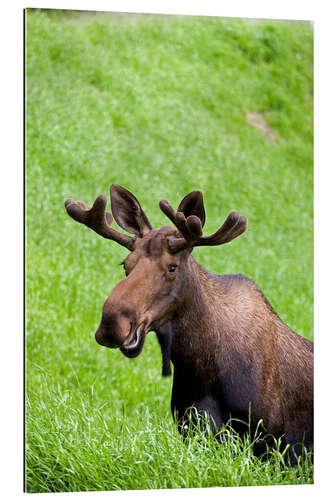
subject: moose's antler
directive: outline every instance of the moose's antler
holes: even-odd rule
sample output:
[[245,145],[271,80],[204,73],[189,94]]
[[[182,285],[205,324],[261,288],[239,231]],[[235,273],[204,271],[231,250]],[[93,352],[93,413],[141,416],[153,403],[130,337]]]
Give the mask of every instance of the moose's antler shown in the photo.
[[[202,236],[202,229],[205,219],[205,214],[203,204],[202,193],[199,191],[194,191],[185,197],[180,204],[176,212],[167,200],[160,200],[159,206],[162,210],[178,229],[182,236],[181,238],[171,237],[167,238],[170,252],[175,253],[186,248],[192,248],[198,246],[213,246],[227,243],[243,233],[247,227],[247,217],[241,216],[235,211],[230,212],[228,216],[220,228],[213,234],[209,236]],[[191,213],[191,210],[195,211],[198,215]]]
[[121,245],[132,251],[134,247],[135,238],[119,232],[111,227],[111,225],[113,218],[111,213],[105,211],[107,203],[107,199],[104,195],[100,195],[96,199],[92,207],[91,207],[80,201],[75,201],[71,199],[67,199],[65,202],[65,206],[68,213],[73,219],[83,224],[92,229],[98,234],[104,237],[115,241]]

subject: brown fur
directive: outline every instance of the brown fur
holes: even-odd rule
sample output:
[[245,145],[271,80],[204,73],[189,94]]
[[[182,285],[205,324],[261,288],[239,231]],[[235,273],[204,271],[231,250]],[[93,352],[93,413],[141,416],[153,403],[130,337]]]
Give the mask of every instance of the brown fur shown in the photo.
[[[184,288],[191,291],[184,297],[181,317],[173,323],[173,335],[172,358],[182,363],[187,363],[194,367],[198,376],[204,380],[208,392],[212,392],[217,372],[221,375],[228,373],[231,386],[238,383],[236,361],[241,358],[247,362],[255,385],[255,397],[251,405],[254,420],[263,419],[268,432],[276,435],[289,434],[293,431],[297,420],[302,419],[302,414],[312,414],[313,398],[312,394],[313,356],[310,346],[311,344],[287,327],[275,313],[261,292],[252,281],[242,275],[216,277],[203,269],[194,259],[190,257],[188,274],[189,282]],[[191,331],[190,337],[183,333]]]
[[[152,228],[138,201],[126,189],[112,185],[111,190],[113,216],[124,229],[135,234],[136,238],[124,240],[106,227],[103,213],[70,201],[71,216],[98,231],[102,227],[103,233],[132,250],[124,262],[126,277],[118,283],[103,306],[102,321],[95,335],[97,342],[108,347],[119,347],[127,357],[136,357],[142,350],[146,334],[151,330],[172,335],[171,359],[174,366],[174,377],[171,406],[180,423],[185,422],[187,407],[194,406],[199,412],[206,411],[210,416],[213,428],[220,428],[231,418],[246,420],[251,409],[251,425],[256,426],[261,419],[268,433],[277,438],[283,436],[283,442],[292,446],[297,455],[301,452],[302,441],[308,449],[313,444],[313,344],[292,331],[278,316],[260,290],[251,279],[241,275],[214,275],[203,268],[190,254],[194,246],[223,244],[239,236],[247,228],[247,219],[232,211],[219,230],[211,236],[203,237],[202,230],[205,220],[202,195],[199,191],[193,192],[182,200],[177,212],[165,200],[160,203],[161,209],[176,225],[177,229],[165,226],[157,230]],[[163,343],[170,346],[170,341]]]

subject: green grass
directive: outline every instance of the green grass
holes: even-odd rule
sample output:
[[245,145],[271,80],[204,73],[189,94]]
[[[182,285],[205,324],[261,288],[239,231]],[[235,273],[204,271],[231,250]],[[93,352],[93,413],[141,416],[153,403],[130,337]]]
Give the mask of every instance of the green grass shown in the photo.
[[[249,217],[248,232],[228,246],[196,249],[193,253],[199,262],[215,273],[244,273],[256,281],[283,320],[299,334],[313,340],[313,100],[312,95],[313,33],[309,24],[298,22],[250,22],[228,19],[166,16],[80,15],[72,12],[27,10],[26,25],[26,72],[27,78],[26,149],[26,490],[32,492],[195,487],[313,483],[313,468],[306,461],[293,468],[287,466],[278,450],[269,462],[259,462],[251,452],[251,445],[233,436],[228,443],[217,448],[209,437],[201,435],[183,443],[173,423],[170,412],[171,379],[162,379],[159,349],[153,334],[148,335],[143,353],[135,360],[126,359],[119,351],[105,349],[96,344],[93,336],[100,319],[102,304],[124,272],[119,264],[127,250],[73,222],[66,214],[62,204],[68,196],[91,203],[99,193],[107,194],[112,181],[124,186],[137,196],[155,228],[168,222],[158,207],[158,200],[165,197],[176,207],[184,195],[196,188],[203,190],[207,217],[205,235],[214,232],[232,208]],[[259,113],[275,133],[274,141],[247,121],[248,112]]]

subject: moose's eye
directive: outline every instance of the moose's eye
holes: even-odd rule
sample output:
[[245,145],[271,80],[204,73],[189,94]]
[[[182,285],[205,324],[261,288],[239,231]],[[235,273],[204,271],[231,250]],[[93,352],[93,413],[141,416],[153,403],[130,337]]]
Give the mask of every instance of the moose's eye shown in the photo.
[[169,265],[168,271],[171,273],[175,272],[175,271],[178,266],[176,264],[173,264]]

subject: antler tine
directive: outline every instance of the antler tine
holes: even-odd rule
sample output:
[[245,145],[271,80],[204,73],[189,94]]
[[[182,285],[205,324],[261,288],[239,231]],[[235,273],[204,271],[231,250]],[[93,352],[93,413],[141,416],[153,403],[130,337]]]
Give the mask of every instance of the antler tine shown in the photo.
[[113,240],[131,250],[133,250],[135,238],[119,232],[111,227],[111,225],[113,218],[110,212],[106,212],[105,209],[108,201],[104,195],[100,195],[96,199],[92,207],[91,207],[80,201],[75,201],[71,199],[67,199],[65,202],[65,207],[69,215],[75,220],[85,225],[97,233],[105,238]]
[[196,242],[195,246],[204,246],[202,245],[214,246],[224,244],[229,242],[243,233],[247,228],[247,218],[244,216],[239,216],[238,212],[232,211],[228,216],[225,221],[219,229],[213,234],[207,237],[202,237]]
[[175,218],[176,212],[167,200],[163,199],[161,201],[160,199],[159,206],[160,208],[163,212],[171,221],[171,222],[175,223]]
[[174,224],[185,239],[185,240],[189,242],[196,239],[197,237],[202,235],[202,224],[200,220],[197,216],[193,215],[186,217],[182,211],[175,211],[167,200],[160,200],[159,204],[160,208]]
[[186,248],[193,248],[199,246],[214,246],[227,243],[243,233],[247,227],[247,218],[244,216],[239,216],[238,212],[233,211],[228,216],[220,228],[216,232],[209,236],[202,236],[202,225],[200,219],[194,215],[190,215],[186,219],[182,213],[183,218],[179,217],[180,212],[177,212],[175,218],[181,220],[182,220],[182,225],[185,229],[185,231],[177,225],[183,237],[183,238],[168,237],[168,242],[169,248],[172,253],[176,253]]

